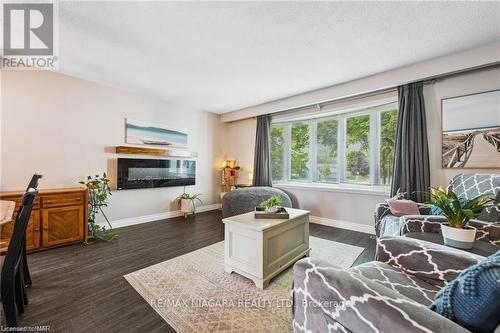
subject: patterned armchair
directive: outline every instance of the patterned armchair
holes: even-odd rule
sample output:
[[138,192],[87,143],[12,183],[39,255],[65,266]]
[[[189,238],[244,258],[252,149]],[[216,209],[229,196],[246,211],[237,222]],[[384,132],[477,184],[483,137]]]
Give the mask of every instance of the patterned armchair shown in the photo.
[[293,326],[295,332],[454,332],[469,332],[465,328],[430,310],[427,306],[431,304],[436,293],[463,270],[484,258],[466,252],[423,241],[401,237],[384,237],[378,239],[376,261],[365,263],[349,269],[338,268],[326,263],[308,258],[298,261],[294,266],[294,284],[292,295]]
[[[423,204],[419,204],[420,215],[410,215],[399,217],[392,215],[386,203],[377,204],[375,215],[375,228],[377,237],[388,236],[401,236],[410,232],[430,232],[441,233],[441,223],[446,222],[446,217],[431,215],[431,209]],[[490,194],[496,196],[497,201],[500,201],[500,174],[484,174],[473,173],[469,174],[460,174],[454,177],[449,185],[452,189],[460,198],[471,199],[480,195]],[[476,239],[489,242],[500,247],[500,208],[496,206],[484,210],[476,220],[470,220],[469,225],[477,229]]]

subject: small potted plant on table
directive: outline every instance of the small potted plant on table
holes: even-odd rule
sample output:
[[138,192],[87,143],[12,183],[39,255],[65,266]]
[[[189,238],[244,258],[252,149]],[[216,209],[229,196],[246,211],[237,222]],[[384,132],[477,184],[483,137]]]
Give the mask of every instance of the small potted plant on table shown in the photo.
[[264,208],[266,213],[276,213],[280,208],[281,202],[281,198],[278,196],[272,196],[272,197],[262,202],[260,205],[261,208]]
[[484,209],[495,205],[494,199],[484,195],[472,199],[466,202],[459,199],[455,193],[451,189],[445,190],[441,188],[432,188],[430,193],[431,197],[429,203],[439,208],[442,212],[441,214],[446,217],[448,224],[441,224],[441,228],[443,239],[445,244],[454,247],[464,249],[472,249],[475,238],[476,229],[466,225],[469,220],[477,217]]

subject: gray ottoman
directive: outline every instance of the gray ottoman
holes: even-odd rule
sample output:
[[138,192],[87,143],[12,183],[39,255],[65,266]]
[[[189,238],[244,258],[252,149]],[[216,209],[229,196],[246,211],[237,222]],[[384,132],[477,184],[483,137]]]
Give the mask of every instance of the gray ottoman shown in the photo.
[[251,187],[245,188],[236,189],[225,194],[222,199],[222,214],[223,218],[238,215],[252,211],[263,201],[268,199],[273,196],[279,196],[281,199],[281,205],[284,207],[292,207],[292,203],[290,197],[284,192],[276,188],[268,187]]

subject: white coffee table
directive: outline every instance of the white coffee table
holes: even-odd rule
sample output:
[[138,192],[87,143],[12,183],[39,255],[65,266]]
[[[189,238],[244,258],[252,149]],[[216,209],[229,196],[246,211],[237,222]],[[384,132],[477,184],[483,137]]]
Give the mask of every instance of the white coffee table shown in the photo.
[[235,272],[252,280],[258,288],[264,289],[272,278],[304,256],[309,255],[309,211],[286,208],[290,215],[290,219],[255,219],[254,212],[247,213],[223,219],[225,226],[225,272],[230,273]]

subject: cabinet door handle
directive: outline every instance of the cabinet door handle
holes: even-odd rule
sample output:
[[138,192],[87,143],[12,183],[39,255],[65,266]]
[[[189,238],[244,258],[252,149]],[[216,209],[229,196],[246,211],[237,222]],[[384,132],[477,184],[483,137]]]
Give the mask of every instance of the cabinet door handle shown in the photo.
[[34,228],[35,233],[36,232],[39,232],[41,230],[38,228]]

